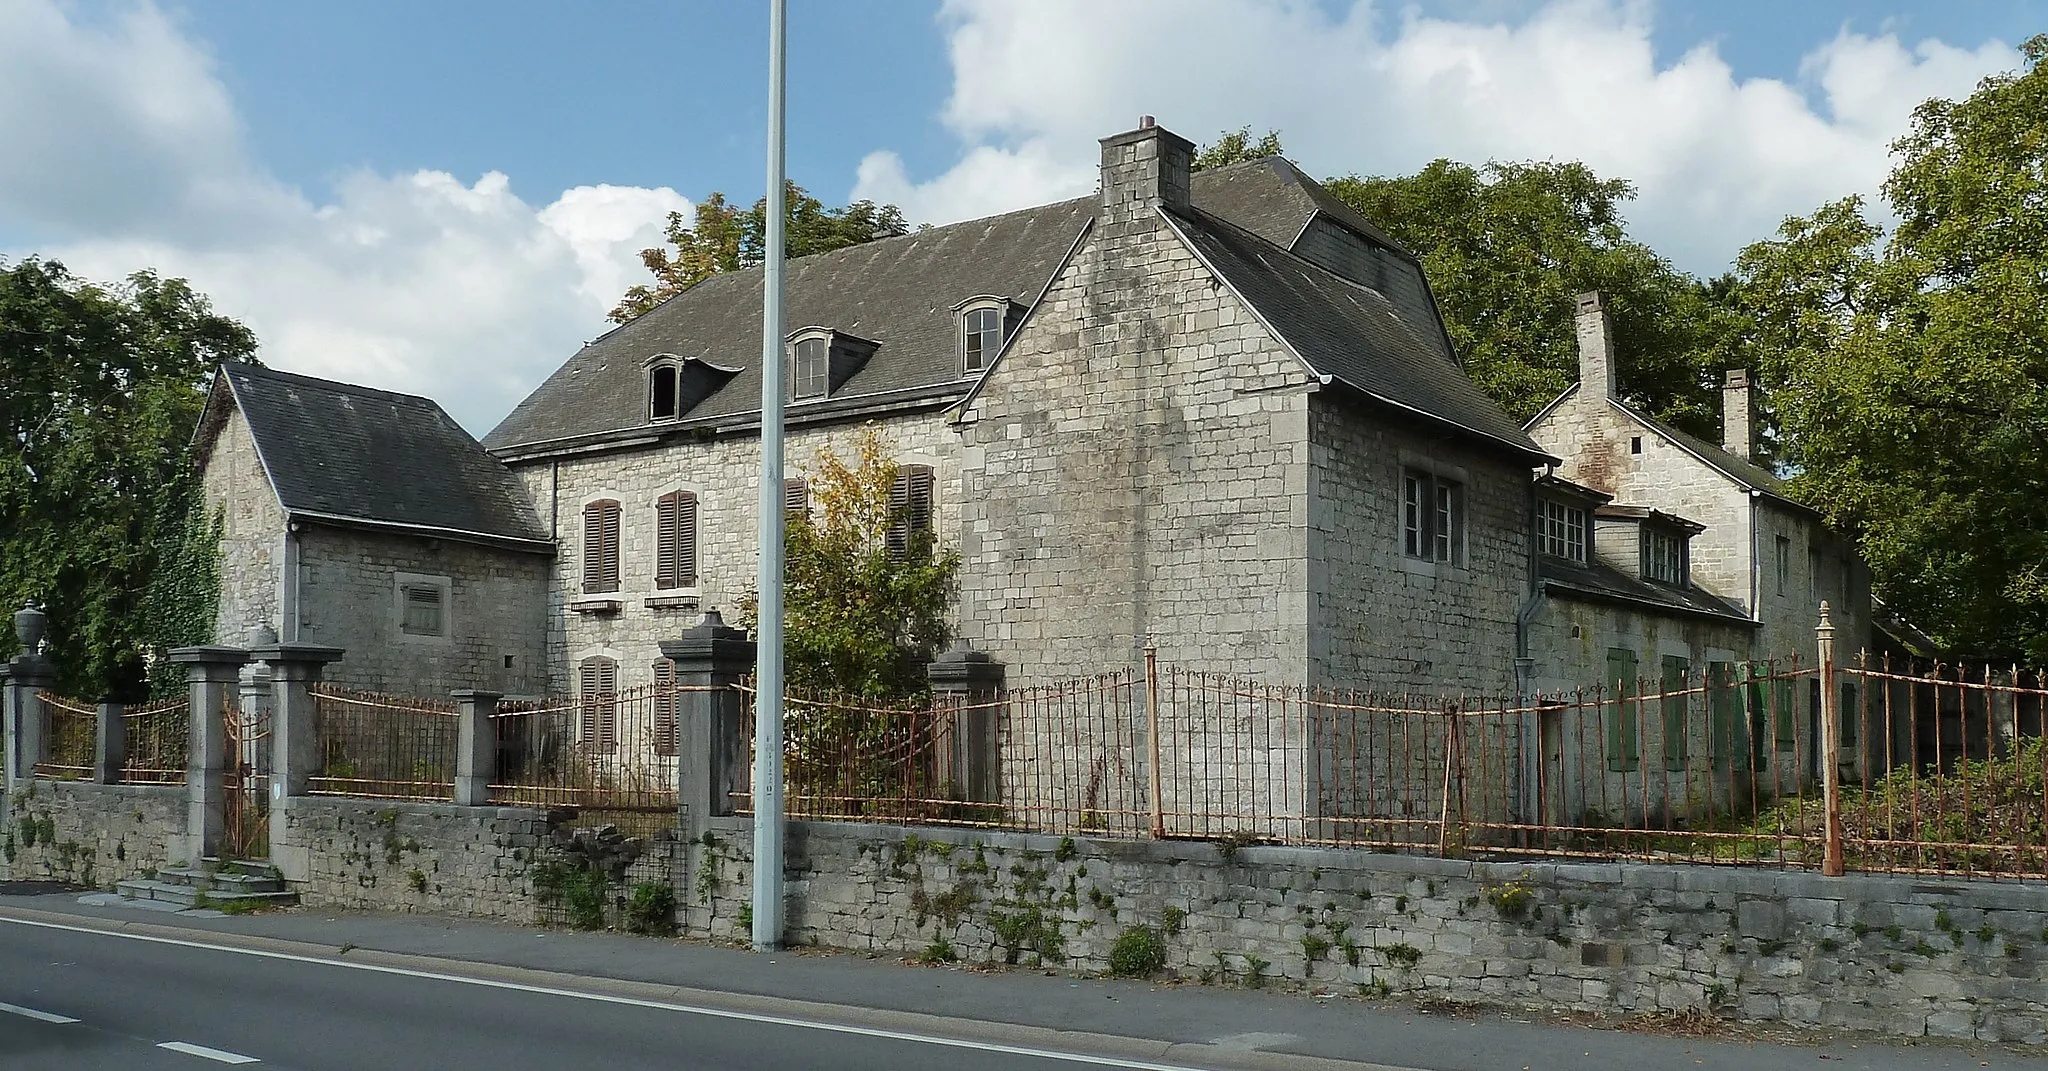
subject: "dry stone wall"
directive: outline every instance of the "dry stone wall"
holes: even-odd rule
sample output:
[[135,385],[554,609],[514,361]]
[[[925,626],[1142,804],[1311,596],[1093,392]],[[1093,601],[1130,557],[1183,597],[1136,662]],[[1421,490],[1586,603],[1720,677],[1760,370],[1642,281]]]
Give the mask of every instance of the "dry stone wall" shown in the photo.
[[[787,838],[790,942],[915,957],[1106,971],[1118,937],[1134,927],[1151,928],[1164,944],[1164,974],[1209,985],[1288,984],[1367,995],[1402,994],[1611,1014],[1708,1010],[1727,1017],[1892,1033],[2040,1043],[2048,1040],[2048,913],[2035,886],[1862,875],[1831,879],[1799,872],[1602,864],[1492,864],[1346,850],[1059,838],[950,829],[794,822]],[[718,820],[675,886],[688,933],[722,939],[746,937],[751,835],[745,821]]]
[[527,808],[475,807],[324,797],[283,799],[284,831],[275,849],[304,858],[307,877],[293,886],[308,906],[445,914],[531,924],[537,918],[531,878],[536,862],[547,855],[552,839],[546,812]]

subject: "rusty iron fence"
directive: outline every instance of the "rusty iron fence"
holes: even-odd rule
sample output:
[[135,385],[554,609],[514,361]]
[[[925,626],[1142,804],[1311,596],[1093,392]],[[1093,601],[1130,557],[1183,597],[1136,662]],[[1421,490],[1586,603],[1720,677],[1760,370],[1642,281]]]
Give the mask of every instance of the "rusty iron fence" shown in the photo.
[[222,709],[224,760],[222,787],[223,815],[223,852],[231,859],[263,859],[268,857],[273,747],[271,714],[266,704],[244,704],[233,690],[224,695]]
[[43,691],[38,697],[48,712],[48,734],[44,757],[34,762],[33,771],[36,776],[65,780],[91,779],[94,773],[96,745],[97,705]]
[[188,700],[182,698],[146,704],[123,707],[125,751],[120,778],[127,783],[174,785],[185,783],[190,743],[190,712]]
[[452,701],[388,695],[320,685],[313,688],[314,728],[322,758],[320,772],[308,780],[309,794],[444,801],[452,800],[456,762],[456,710]]
[[678,705],[684,692],[703,690],[666,683],[576,696],[501,702],[492,716],[496,745],[495,775],[488,789],[493,803],[576,808],[589,820],[648,830],[672,825],[678,809]]

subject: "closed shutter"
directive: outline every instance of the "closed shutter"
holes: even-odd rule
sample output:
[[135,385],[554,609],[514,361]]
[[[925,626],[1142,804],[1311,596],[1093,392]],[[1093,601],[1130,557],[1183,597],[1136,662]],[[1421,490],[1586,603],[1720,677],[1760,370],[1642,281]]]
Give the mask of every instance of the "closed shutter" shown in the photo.
[[652,710],[653,718],[652,732],[654,753],[660,756],[672,756],[677,754],[677,705],[679,697],[675,689],[676,683],[675,664],[666,658],[653,664],[655,687]]
[[1729,662],[1710,662],[1707,677],[1709,709],[1709,758],[1713,767],[1725,769],[1734,755],[1743,753],[1746,749],[1743,743],[1745,734],[1740,731],[1738,718],[1739,696],[1733,683],[1733,667]]
[[694,586],[697,581],[697,498],[693,493],[677,491],[663,496],[657,501],[657,529],[656,586],[663,589]]
[[1688,753],[1688,708],[1689,698],[1685,691],[1689,682],[1689,663],[1685,658],[1665,656],[1662,661],[1662,752],[1666,771],[1680,771],[1686,768]]
[[808,520],[810,513],[810,496],[807,479],[800,477],[785,479],[784,498],[785,512],[790,519]]
[[887,537],[887,550],[892,556],[901,557],[912,547],[912,534],[932,532],[934,504],[934,479],[932,470],[929,466],[911,465],[901,467],[891,487],[889,504],[891,521]]
[[1640,746],[1637,727],[1637,699],[1638,683],[1636,654],[1631,650],[1615,648],[1608,651],[1606,682],[1612,694],[1607,722],[1607,759],[1609,769],[1615,771],[1633,770],[1638,766]]
[[584,747],[592,752],[609,753],[615,750],[617,733],[617,662],[609,658],[595,657],[584,660],[579,667],[579,739]]
[[619,591],[620,517],[620,503],[610,500],[601,500],[586,505],[584,512],[584,546],[583,589],[585,593],[606,593]]

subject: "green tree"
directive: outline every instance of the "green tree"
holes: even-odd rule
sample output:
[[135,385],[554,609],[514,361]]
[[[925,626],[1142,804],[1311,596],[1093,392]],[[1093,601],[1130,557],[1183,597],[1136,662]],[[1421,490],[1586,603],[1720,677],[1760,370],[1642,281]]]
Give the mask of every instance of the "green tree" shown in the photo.
[[[84,697],[138,698],[145,690],[145,652],[192,639],[189,616],[180,635],[159,634],[159,621],[145,612],[162,544],[184,541],[192,519],[193,477],[187,448],[212,368],[222,360],[250,360],[256,341],[244,326],[219,314],[183,281],[139,272],[118,286],[102,287],[75,278],[58,262],[30,259],[11,266],[0,262],[0,457],[0,598],[8,608],[37,600],[51,616],[47,639],[64,691]],[[177,585],[158,582],[160,607]],[[9,629],[0,643],[10,653],[16,643]]]
[[[876,430],[863,430],[851,461],[824,450],[810,473],[811,515],[788,518],[785,582],[786,675],[791,686],[884,703],[913,699],[928,691],[923,669],[951,639],[945,616],[960,565],[957,551],[938,547],[932,532],[913,530],[896,542],[889,535],[907,528],[903,505],[893,494],[900,473]],[[752,595],[743,600],[740,618],[743,628],[757,625],[758,603]]]
[[1895,166],[1882,192],[1900,222],[1889,237],[1863,217],[1859,200],[1847,198],[1785,223],[1776,238],[1752,245],[1738,259],[1741,301],[1756,325],[1753,340],[1784,427],[1797,492],[1835,522],[1857,532],[1881,594],[1903,615],[1946,645],[1980,653],[2048,659],[2048,62],[2048,34],[2024,44],[2025,69],[1987,79],[1964,101],[1930,100],[1916,109],[1910,131],[1893,144]]
[[[715,192],[696,205],[693,220],[687,224],[680,212],[671,212],[666,220],[666,246],[643,249],[640,259],[654,277],[653,283],[632,286],[608,316],[616,323],[625,323],[715,274],[760,265],[765,260],[767,200],[764,196],[749,210],[728,203],[723,193]],[[818,254],[907,233],[909,229],[899,208],[863,200],[832,210],[792,182],[787,187],[786,249],[791,258]]]
[[1279,132],[1270,130],[1254,140],[1248,126],[1221,134],[1216,142],[1198,149],[1191,162],[1191,170],[1199,171],[1283,154]]
[[1440,158],[1413,175],[1394,177],[1340,177],[1326,183],[1330,191],[1420,256],[1454,346],[1475,382],[1513,415],[1525,419],[1576,380],[1577,362],[1573,316],[1575,294],[1598,289],[1611,298],[1620,362],[1618,385],[1623,395],[1662,419],[1718,442],[1718,379],[1738,358],[1745,322],[1729,303],[1730,283],[1706,284],[1677,269],[1648,246],[1629,236],[1621,208],[1636,192],[1628,181],[1602,178],[1578,162],[1490,163],[1481,168]]

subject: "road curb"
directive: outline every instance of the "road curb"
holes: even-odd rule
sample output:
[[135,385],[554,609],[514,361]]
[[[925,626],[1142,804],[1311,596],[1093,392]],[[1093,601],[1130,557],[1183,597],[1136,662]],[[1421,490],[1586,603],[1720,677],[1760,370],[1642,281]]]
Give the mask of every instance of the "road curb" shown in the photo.
[[677,985],[566,973],[487,962],[367,949],[341,950],[329,945],[198,928],[0,905],[0,919],[120,936],[153,938],[227,950],[285,955],[347,967],[377,967],[609,997],[695,1007],[710,1010],[974,1042],[1227,1071],[1417,1071],[1421,1069],[1266,1051],[1234,1049],[1207,1043],[1182,1043],[752,994],[739,994]]

